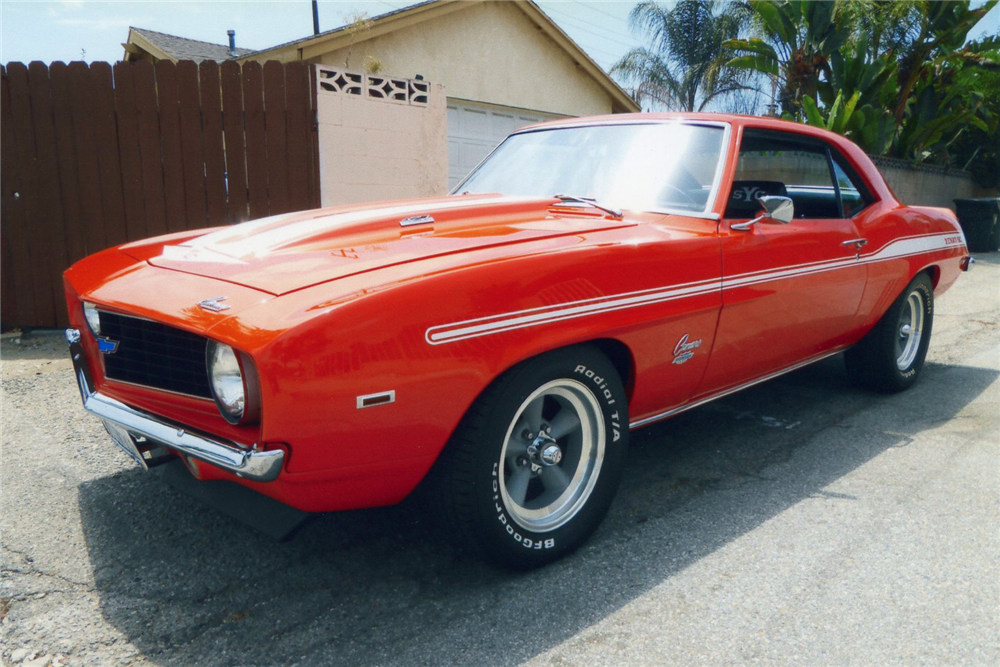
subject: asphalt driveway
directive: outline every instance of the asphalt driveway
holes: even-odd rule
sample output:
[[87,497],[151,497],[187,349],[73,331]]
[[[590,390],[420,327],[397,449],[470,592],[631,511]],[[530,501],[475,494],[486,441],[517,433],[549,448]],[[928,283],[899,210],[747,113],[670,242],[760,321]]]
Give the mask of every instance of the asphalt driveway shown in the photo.
[[851,387],[838,357],[635,433],[623,486],[606,522],[587,546],[564,561],[527,575],[498,572],[469,559],[426,518],[427,507],[415,500],[390,508],[315,517],[290,542],[278,543],[174,490],[153,474],[144,474],[112,446],[96,419],[84,415],[60,339],[50,336],[3,339],[2,519],[2,659],[40,665],[661,665],[999,665],[1000,650],[1000,258],[993,253],[939,301],[928,363],[920,383],[906,394],[885,397]]

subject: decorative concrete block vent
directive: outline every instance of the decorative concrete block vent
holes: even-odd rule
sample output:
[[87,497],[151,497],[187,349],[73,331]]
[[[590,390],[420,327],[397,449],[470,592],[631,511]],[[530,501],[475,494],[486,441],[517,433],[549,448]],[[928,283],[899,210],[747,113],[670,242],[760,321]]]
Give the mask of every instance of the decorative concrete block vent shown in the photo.
[[362,73],[323,65],[315,65],[318,131],[319,138],[321,198],[323,206],[443,195],[447,193],[448,175],[448,151],[447,104],[443,87],[424,80]]
[[426,81],[365,74],[317,65],[317,80],[319,91],[340,94],[357,96],[398,103],[422,106],[427,106],[429,102],[430,83]]
[[364,91],[366,75],[317,66],[317,80],[320,91],[362,96]]

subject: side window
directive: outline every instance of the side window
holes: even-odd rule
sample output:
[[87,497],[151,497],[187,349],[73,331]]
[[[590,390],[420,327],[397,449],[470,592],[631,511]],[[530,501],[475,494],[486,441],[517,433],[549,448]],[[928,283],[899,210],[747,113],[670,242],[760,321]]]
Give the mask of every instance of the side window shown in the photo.
[[841,164],[841,158],[834,153],[833,166],[841,197],[844,217],[848,218],[852,217],[861,211],[874,201],[873,198],[852,169],[849,174]]
[[760,209],[756,199],[762,195],[790,196],[794,204],[796,219],[841,218],[840,208],[826,145],[820,142],[772,131],[747,130],[742,137],[735,178],[724,217],[737,219],[754,217]]

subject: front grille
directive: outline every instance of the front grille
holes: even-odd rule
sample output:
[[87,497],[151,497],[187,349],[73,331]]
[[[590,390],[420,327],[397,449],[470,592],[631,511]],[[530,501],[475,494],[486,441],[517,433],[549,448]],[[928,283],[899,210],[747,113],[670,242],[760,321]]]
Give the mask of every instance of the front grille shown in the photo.
[[119,343],[116,352],[103,355],[106,378],[199,397],[212,398],[207,375],[206,354],[207,341],[204,337],[149,320],[101,311],[100,315],[101,336]]

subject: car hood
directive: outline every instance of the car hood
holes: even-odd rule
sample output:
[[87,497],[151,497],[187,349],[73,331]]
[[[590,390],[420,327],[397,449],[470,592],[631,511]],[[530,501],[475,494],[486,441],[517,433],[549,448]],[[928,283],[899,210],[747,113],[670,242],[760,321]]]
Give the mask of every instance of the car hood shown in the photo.
[[121,248],[124,253],[158,267],[214,278],[277,295],[344,277],[445,255],[566,235],[574,235],[635,224],[614,218],[595,208],[563,206],[553,198],[519,198],[494,195],[448,197],[326,209],[276,216],[210,231],[203,235],[174,242],[130,244]]

